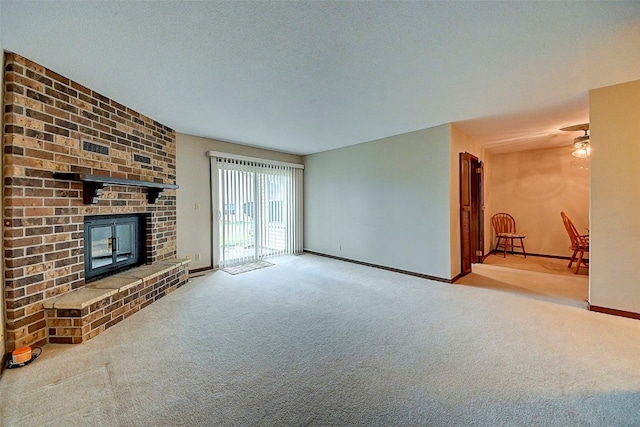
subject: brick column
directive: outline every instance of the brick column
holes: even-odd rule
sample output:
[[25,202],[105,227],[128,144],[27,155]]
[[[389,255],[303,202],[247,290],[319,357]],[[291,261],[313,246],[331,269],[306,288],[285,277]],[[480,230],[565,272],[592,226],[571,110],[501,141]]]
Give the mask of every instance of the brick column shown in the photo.
[[174,184],[176,165],[175,131],[163,125],[19,55],[7,53],[5,65],[3,197],[5,300],[7,315],[7,342],[9,350],[25,345],[42,345],[48,341],[43,304],[46,300],[84,286],[83,217],[87,215],[130,213],[148,213],[151,219],[148,229],[147,256],[150,264],[176,256],[176,194],[174,190],[166,190],[155,205],[148,204],[143,190],[137,187],[107,186],[96,205],[83,205],[81,183],[54,179],[53,172],[76,172]]

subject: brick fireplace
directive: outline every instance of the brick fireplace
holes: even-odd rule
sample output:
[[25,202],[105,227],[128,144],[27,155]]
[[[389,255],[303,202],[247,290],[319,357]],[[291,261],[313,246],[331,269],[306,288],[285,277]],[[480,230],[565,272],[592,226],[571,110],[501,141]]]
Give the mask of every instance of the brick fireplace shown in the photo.
[[[185,283],[187,279],[187,263],[176,259],[176,160],[175,131],[96,92],[14,53],[6,53],[5,58],[3,161],[3,230],[7,350],[27,345],[40,345],[50,342],[82,342],[82,339],[63,338],[62,326],[80,326],[80,334],[93,330],[91,337]],[[146,265],[138,268],[147,271],[129,287],[117,289],[102,300],[92,302],[73,312],[52,302],[90,286],[84,278],[84,220],[86,216],[111,216],[120,214],[141,215],[146,218]],[[82,316],[88,321],[99,318],[99,323],[80,325]],[[65,319],[48,318],[58,314]],[[60,309],[47,311],[44,307]]]

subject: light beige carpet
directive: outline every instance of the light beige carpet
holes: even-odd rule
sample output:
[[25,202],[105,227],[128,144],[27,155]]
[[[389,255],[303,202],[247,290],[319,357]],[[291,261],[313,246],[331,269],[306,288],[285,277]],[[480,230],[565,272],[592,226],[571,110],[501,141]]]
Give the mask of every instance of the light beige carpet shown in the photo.
[[568,268],[568,259],[563,259],[534,256],[529,255],[526,259],[521,255],[508,254],[505,258],[502,254],[492,254],[485,259],[483,265],[492,265],[522,270],[534,271],[570,277],[588,277],[588,269],[582,266],[580,268],[578,274],[575,274],[575,263],[573,263],[572,268]]
[[442,426],[633,426],[640,421],[640,321],[590,312],[585,309],[478,286],[452,285],[310,255],[275,259],[274,266],[233,276],[219,271],[196,279],[85,344],[75,346],[49,345],[35,362],[23,368],[7,370],[0,381],[1,425],[104,426]]
[[526,258],[510,255],[504,258],[500,255],[490,255],[483,264],[472,264],[472,273],[459,279],[456,284],[479,287],[488,290],[498,291],[559,304],[570,305],[586,309],[588,305],[588,274],[573,274],[574,270],[566,268],[568,262],[564,260],[530,256]]
[[[50,382],[45,387],[28,387],[16,389],[14,393],[7,393],[2,396],[3,414],[11,408],[21,408],[20,412],[7,419],[0,425],[11,426],[79,425],[79,420],[85,420],[92,425],[118,425],[117,408],[114,404],[115,397],[109,375],[109,365],[103,365],[73,373]],[[66,401],[74,403],[65,405],[64,410],[60,410],[60,400],[63,395]],[[26,368],[14,368],[24,370],[26,375]]]

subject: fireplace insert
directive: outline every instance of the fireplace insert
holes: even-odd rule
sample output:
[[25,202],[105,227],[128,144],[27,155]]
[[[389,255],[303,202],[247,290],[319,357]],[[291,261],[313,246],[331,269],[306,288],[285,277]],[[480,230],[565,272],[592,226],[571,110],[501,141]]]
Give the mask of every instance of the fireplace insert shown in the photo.
[[146,217],[142,215],[113,215],[111,216],[97,216],[85,217],[84,224],[84,231],[85,281],[102,277],[142,264],[146,263]]

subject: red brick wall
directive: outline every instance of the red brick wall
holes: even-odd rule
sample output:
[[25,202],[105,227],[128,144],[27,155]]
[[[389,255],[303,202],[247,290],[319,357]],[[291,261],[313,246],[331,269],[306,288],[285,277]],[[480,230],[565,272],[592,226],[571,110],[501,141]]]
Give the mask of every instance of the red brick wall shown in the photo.
[[[149,264],[176,256],[176,199],[174,190],[166,190],[155,205],[148,204],[145,190],[139,187],[106,186],[96,206],[82,204],[82,183],[53,179],[53,172],[77,172],[131,179],[175,184],[176,159],[175,134],[173,130],[56,73],[18,55],[7,52],[5,62],[3,163],[4,195],[3,205],[5,294],[7,318],[7,345],[9,350],[25,345],[40,345],[47,342],[43,301],[84,285],[83,216],[90,215],[129,213],[148,213],[151,218],[151,232],[148,238],[147,256]],[[108,156],[83,150],[83,140],[109,148]],[[134,154],[150,157],[150,165],[134,160]]]

